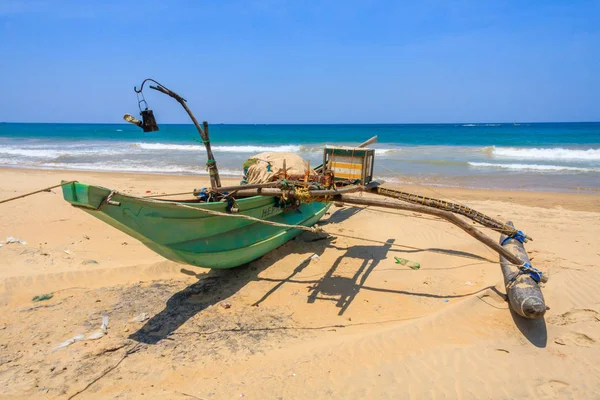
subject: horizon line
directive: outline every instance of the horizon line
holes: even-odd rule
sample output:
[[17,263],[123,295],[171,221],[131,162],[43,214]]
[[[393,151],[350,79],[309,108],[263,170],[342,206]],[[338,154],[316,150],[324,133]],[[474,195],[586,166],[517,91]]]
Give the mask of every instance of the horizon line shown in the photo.
[[[209,123],[209,125],[451,125],[460,124],[464,125],[471,124],[483,124],[487,125],[498,124],[514,125],[529,124],[572,124],[595,123],[600,123],[600,121],[511,121],[473,122],[475,121],[443,122],[342,122],[336,123],[332,122],[324,123],[297,123],[291,122],[279,123],[253,123],[249,122],[239,123],[215,122]],[[131,125],[126,122],[34,122],[12,121],[0,121],[0,124],[54,124],[109,125]],[[194,125],[192,122],[180,123],[166,122],[159,125]]]

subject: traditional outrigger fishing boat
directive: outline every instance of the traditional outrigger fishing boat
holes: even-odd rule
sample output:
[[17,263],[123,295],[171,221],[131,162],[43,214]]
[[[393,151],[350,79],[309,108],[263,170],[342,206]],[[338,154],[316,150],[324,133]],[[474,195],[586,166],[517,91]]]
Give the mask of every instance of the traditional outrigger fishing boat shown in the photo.
[[[323,164],[314,168],[294,154],[261,154],[249,159],[244,168],[245,180],[241,185],[222,187],[217,166],[211,147],[207,121],[200,125],[188,107],[184,98],[152,79],[145,79],[137,92],[142,121],[126,113],[124,119],[140,127],[146,132],[158,130],[156,121],[143,96],[144,84],[149,81],[155,84],[149,87],[175,99],[183,106],[200,134],[208,155],[207,167],[212,187],[190,192],[191,198],[184,200],[169,200],[162,196],[140,197],[97,186],[76,182],[63,182],[62,189],[65,200],[140,241],[155,252],[171,260],[206,268],[231,268],[245,264],[282,245],[305,230],[323,231],[314,226],[334,202],[352,205],[372,206],[413,211],[437,216],[451,222],[499,254],[509,301],[514,311],[527,318],[539,318],[545,313],[546,308],[539,284],[547,280],[546,276],[531,265],[522,243],[532,239],[509,223],[503,223],[463,205],[381,187],[379,183],[373,180],[374,151],[365,147],[376,141],[375,137],[356,147],[324,147]],[[466,222],[465,217],[502,235],[499,243]],[[358,192],[367,192],[394,199],[386,200],[351,194]]]

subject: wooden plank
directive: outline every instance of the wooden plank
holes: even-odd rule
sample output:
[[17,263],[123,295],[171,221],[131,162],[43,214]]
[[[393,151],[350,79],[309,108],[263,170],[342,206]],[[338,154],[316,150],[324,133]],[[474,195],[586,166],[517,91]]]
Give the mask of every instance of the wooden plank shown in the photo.
[[[363,166],[362,162],[361,163],[355,162],[354,163],[342,161],[335,161],[335,158],[332,164],[332,169],[337,170],[338,168],[345,169],[361,170]],[[361,162],[364,158],[361,158]]]

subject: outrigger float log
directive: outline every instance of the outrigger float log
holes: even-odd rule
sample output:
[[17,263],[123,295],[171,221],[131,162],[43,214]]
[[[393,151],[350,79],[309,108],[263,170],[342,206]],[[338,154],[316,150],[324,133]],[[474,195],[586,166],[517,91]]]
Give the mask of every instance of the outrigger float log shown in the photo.
[[[211,149],[207,121],[200,125],[188,107],[184,98],[152,79],[146,79],[137,92],[142,121],[126,113],[124,119],[148,131],[159,130],[152,111],[148,109],[142,91],[147,80],[155,84],[149,87],[175,99],[183,106],[200,134],[208,156],[207,166],[212,188],[192,191],[190,200],[165,200],[168,195],[149,197],[130,196],[110,189],[76,182],[65,182],[62,187],[65,200],[135,238],[160,255],[175,261],[208,268],[231,268],[253,261],[305,231],[324,232],[314,224],[327,212],[333,201],[353,206],[370,206],[409,211],[436,216],[455,225],[499,254],[510,307],[520,315],[527,318],[541,318],[546,310],[540,284],[547,281],[547,276],[531,265],[523,246],[531,238],[509,223],[503,223],[464,205],[381,187],[379,182],[372,181],[374,157],[374,151],[365,147],[377,140],[375,136],[357,147],[325,147],[323,164],[313,169],[304,162],[301,172],[289,167],[290,157],[265,159],[264,153],[249,160],[245,172],[250,177],[253,171],[268,177],[261,181],[225,187],[221,186],[217,165]],[[502,234],[500,243],[483,233],[465,218]],[[371,196],[356,196],[351,193],[366,192],[389,199],[378,199]]]

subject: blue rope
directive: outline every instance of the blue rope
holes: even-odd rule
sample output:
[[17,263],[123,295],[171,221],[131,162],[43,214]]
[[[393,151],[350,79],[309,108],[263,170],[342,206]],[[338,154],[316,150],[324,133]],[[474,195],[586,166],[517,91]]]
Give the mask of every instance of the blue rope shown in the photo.
[[207,201],[208,199],[208,197],[207,188],[202,188],[198,193],[196,196],[202,201]]
[[530,275],[533,280],[538,284],[541,280],[542,276],[542,272],[535,268],[530,264],[530,263],[526,262],[521,266],[519,267],[521,271]]
[[501,245],[504,246],[509,240],[513,239],[517,240],[522,243],[524,243],[526,239],[527,236],[523,231],[519,230],[514,233],[513,234],[508,236],[502,241]]

